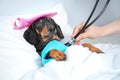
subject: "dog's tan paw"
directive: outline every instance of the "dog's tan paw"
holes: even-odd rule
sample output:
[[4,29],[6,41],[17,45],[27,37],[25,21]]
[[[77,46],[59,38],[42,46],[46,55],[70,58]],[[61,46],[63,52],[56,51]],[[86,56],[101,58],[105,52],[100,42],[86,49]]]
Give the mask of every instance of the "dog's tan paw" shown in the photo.
[[90,51],[98,53],[105,53],[98,48],[94,47],[93,47],[88,49],[90,50]]
[[103,51],[96,47],[88,43],[83,43],[85,44],[81,44],[85,47],[87,47],[90,51],[98,53],[105,53]]
[[51,57],[58,61],[66,60],[66,56],[62,51],[58,50],[51,50],[49,54],[50,56]]

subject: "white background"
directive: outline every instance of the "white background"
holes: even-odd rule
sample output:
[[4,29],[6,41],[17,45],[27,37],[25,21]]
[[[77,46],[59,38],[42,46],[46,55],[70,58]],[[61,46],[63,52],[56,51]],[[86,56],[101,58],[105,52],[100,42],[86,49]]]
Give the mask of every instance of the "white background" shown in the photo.
[[[63,5],[64,5],[68,15],[68,16],[69,23],[73,29],[77,24],[78,24],[83,21],[87,19],[93,7],[93,4],[94,6],[96,0],[0,0],[0,16],[9,16],[25,14],[39,12],[42,10],[48,9],[53,6],[54,6],[59,3],[63,3]],[[120,0],[111,0],[109,5],[107,9],[104,13],[95,23],[96,25],[101,26],[107,24],[116,20],[120,19]],[[119,43],[120,40],[119,36],[112,36],[112,38],[108,37],[104,40],[105,39],[100,39],[101,42],[104,42],[111,41],[111,43]],[[94,15],[93,18],[97,16],[97,12],[98,14],[99,12],[103,6],[106,1],[107,0],[100,0],[100,2],[98,6],[97,10]],[[96,41],[97,40],[93,41],[96,42]]]

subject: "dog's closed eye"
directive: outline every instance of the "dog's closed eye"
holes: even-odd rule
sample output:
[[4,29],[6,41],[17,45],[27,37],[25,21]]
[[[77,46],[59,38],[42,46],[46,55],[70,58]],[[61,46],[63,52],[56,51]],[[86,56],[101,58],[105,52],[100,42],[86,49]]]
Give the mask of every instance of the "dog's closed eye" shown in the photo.
[[56,31],[55,30],[55,26],[51,25],[48,25],[48,28],[50,32]]

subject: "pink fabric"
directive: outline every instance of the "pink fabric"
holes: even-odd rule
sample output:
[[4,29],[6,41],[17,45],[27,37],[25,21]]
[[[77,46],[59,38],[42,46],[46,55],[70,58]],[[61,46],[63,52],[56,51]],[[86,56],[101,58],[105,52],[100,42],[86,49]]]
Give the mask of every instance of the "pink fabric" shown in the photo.
[[[58,12],[55,12],[51,13],[41,14],[33,17],[29,19],[19,18],[16,19],[14,23],[14,29],[22,29],[26,27],[29,27],[33,22],[39,18],[46,17],[52,17],[56,15],[57,13]],[[19,25],[17,23],[18,21]]]

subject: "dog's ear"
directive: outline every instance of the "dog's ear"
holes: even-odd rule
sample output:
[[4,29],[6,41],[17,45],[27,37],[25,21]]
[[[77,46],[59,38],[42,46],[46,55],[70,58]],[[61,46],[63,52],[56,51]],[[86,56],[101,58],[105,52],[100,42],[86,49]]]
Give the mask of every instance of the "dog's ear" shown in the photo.
[[59,37],[59,38],[63,39],[64,37],[64,36],[61,29],[59,25],[55,23],[56,31],[57,29],[57,34]]
[[60,27],[52,18],[48,18],[49,22],[54,25],[57,31],[57,34],[59,38],[63,39],[64,37],[64,36]]
[[31,29],[30,28],[26,30],[23,35],[24,39],[28,42],[33,45],[37,45],[39,42],[38,36],[36,32],[35,32]]

